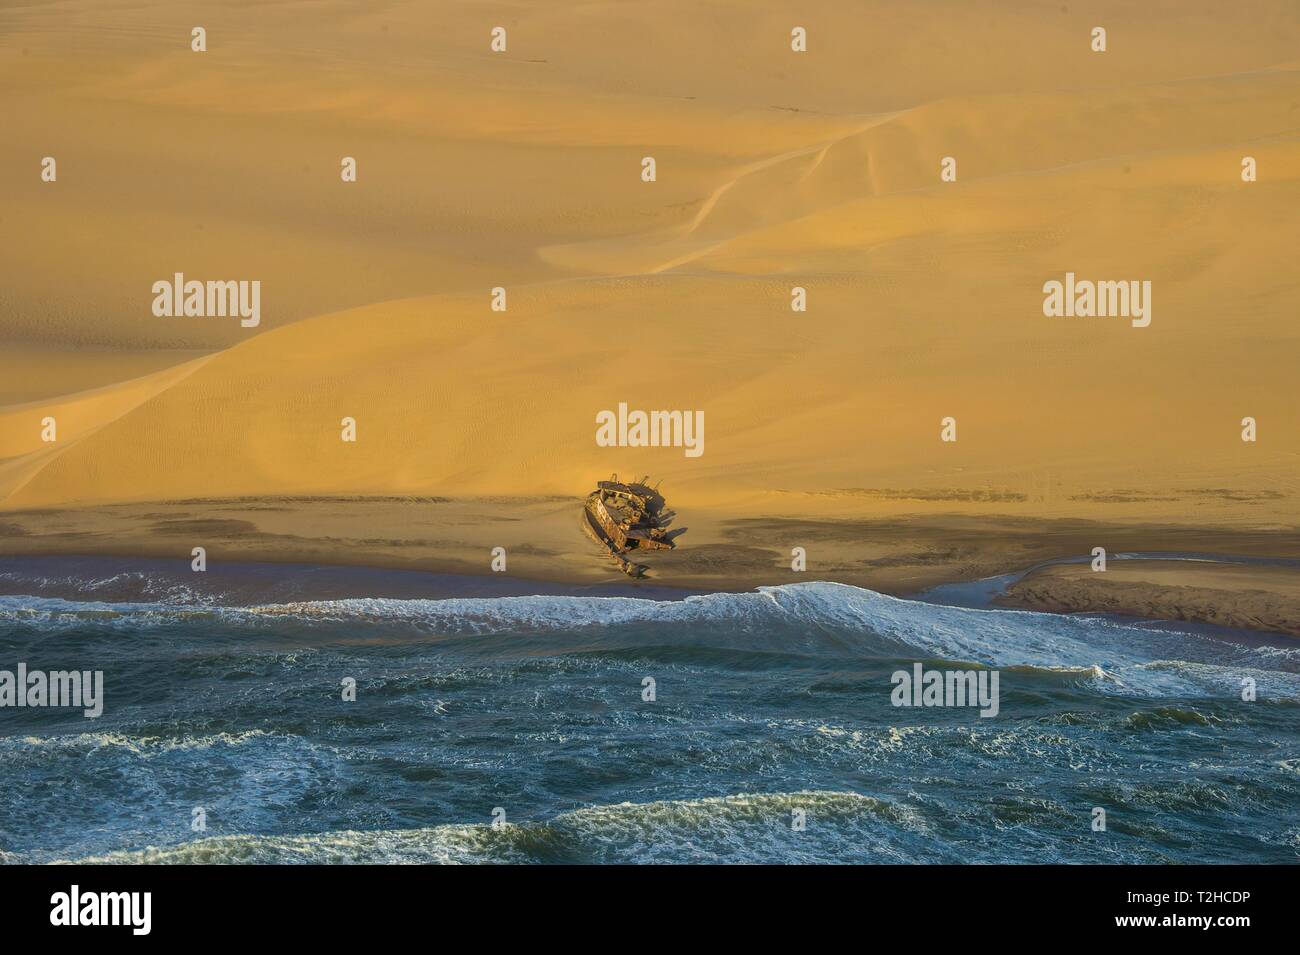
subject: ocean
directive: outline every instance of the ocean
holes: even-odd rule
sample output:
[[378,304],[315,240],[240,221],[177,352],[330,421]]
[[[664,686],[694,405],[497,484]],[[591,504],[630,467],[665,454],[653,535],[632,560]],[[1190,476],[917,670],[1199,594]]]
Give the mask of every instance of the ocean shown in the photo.
[[[1295,863],[1300,856],[1300,643],[1202,626],[945,605],[943,588],[926,599],[900,599],[845,585],[813,581],[737,593],[687,595],[651,587],[576,590],[531,582],[299,565],[223,564],[197,575],[182,561],[111,558],[0,558],[0,670],[103,670],[104,713],[94,720],[71,708],[0,708],[0,862],[417,863]],[[892,675],[920,663],[928,669],[998,670],[1001,703],[991,719],[974,708],[894,706]],[[1242,700],[1243,680],[1254,681],[1256,700]]]

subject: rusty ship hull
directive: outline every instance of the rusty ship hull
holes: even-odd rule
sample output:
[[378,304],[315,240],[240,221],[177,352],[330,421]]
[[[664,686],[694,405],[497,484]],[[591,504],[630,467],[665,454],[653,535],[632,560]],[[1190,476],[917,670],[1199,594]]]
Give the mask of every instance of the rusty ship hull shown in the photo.
[[623,572],[633,577],[643,577],[647,568],[631,559],[629,551],[670,550],[675,546],[668,530],[674,514],[665,508],[663,497],[643,479],[629,484],[619,482],[616,474],[611,480],[598,482],[596,489],[587,496],[584,506],[584,530],[602,546]]

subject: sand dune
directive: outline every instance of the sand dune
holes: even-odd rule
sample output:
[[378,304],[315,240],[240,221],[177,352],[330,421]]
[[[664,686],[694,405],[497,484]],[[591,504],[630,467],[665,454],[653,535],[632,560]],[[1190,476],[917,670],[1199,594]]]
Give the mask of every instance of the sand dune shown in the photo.
[[0,494],[9,499],[61,455],[76,447],[78,443],[121,418],[191,374],[209,359],[200,357],[138,378],[56,398],[0,408]]
[[[763,518],[852,521],[898,515],[981,515],[1289,532],[1295,523],[1300,423],[1294,400],[1300,185],[1298,18],[1292,5],[1260,1],[1227,11],[1213,3],[1105,5],[1077,14],[1052,5],[923,8],[900,2],[809,13],[810,53],[789,52],[792,14],[778,4],[540,7],[492,13],[464,4],[327,4],[307,19],[280,7],[71,4],[71,30],[41,5],[2,12],[0,75],[20,151],[0,155],[0,251],[6,270],[0,332],[23,350],[0,407],[0,509],[294,496],[576,499],[609,472],[653,474],[692,526],[688,546],[722,545],[730,521]],[[153,318],[149,284],[179,270],[195,278],[261,280],[266,318],[256,330],[222,318]],[[1065,274],[1153,283],[1153,323],[1044,317],[1042,284]],[[634,408],[704,410],[706,449],[597,447],[594,416],[622,401]],[[502,503],[496,513],[534,522],[538,547],[581,552],[577,526]],[[61,355],[89,349],[121,359],[87,361],[85,384]],[[508,54],[491,54],[486,35],[499,18],[511,31]],[[208,26],[210,52],[188,52],[189,26]],[[1111,31],[1107,54],[1087,49],[1094,20]],[[39,182],[38,158],[58,156],[59,182]],[[343,155],[359,157],[358,183],[338,181]],[[44,416],[59,420],[57,446],[38,440]],[[957,418],[959,441],[939,441],[940,418]],[[958,181],[939,181],[942,157],[957,157]],[[657,157],[658,181],[639,180],[643,155]],[[1259,421],[1259,442],[1239,440],[1245,415]],[[488,308],[492,287],[508,289],[508,312]],[[1257,158],[1259,182],[1240,180],[1244,155]],[[808,312],[790,311],[794,285],[807,289]],[[357,419],[358,441],[339,440],[342,418]],[[161,372],[157,349],[188,349]]]

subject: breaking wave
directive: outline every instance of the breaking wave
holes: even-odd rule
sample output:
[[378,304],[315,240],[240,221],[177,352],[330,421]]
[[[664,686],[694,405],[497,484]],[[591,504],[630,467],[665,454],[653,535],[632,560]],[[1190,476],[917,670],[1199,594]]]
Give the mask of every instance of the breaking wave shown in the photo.
[[147,756],[175,751],[206,750],[222,746],[240,746],[257,739],[273,735],[261,730],[252,730],[238,733],[219,733],[203,736],[139,736],[118,732],[72,734],[42,737],[28,735],[0,738],[0,753],[13,749],[38,749],[61,750],[81,755],[108,748],[120,748],[137,756]]
[[[116,852],[68,861],[84,864],[294,864],[374,863],[443,864],[491,863],[748,862],[772,858],[803,862],[843,862],[842,840],[851,839],[860,847],[860,861],[915,861],[915,846],[904,850],[903,837],[927,828],[913,808],[849,792],[808,791],[789,793],[756,794],[598,806],[563,813],[543,822],[450,825],[413,829],[329,832],[309,835],[275,836],[239,835],[207,838],[177,845]],[[797,832],[790,823],[796,810],[815,822]]]
[[1087,683],[1101,692],[1147,694],[1224,693],[1238,687],[1245,676],[1255,680],[1263,697],[1300,697],[1300,649],[1225,644],[1194,633],[1107,620],[1009,610],[957,608],[888,596],[849,585],[813,582],[760,588],[753,592],[700,595],[672,601],[627,597],[556,596],[426,599],[371,598],[297,602],[248,607],[181,607],[165,603],[115,603],[40,597],[0,596],[0,621],[54,631],[90,627],[137,631],[211,623],[223,632],[280,632],[293,628],[342,639],[381,635],[386,639],[510,638],[491,645],[505,650],[527,638],[531,653],[612,652],[648,648],[834,658],[921,659],[1007,669],[1028,675]]

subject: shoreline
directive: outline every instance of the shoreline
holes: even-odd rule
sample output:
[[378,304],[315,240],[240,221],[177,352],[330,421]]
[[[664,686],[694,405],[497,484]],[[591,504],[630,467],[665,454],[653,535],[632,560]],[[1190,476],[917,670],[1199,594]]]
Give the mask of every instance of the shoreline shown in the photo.
[[[695,594],[751,592],[758,587],[817,581],[849,584],[890,595],[946,602],[945,588],[973,596],[979,606],[1061,613],[1102,613],[1300,636],[1300,531],[1156,525],[1119,526],[1090,521],[965,514],[898,515],[828,519],[688,514],[690,530],[676,551],[644,555],[651,576],[628,579],[582,534],[580,501],[567,499],[329,498],[287,497],[249,500],[199,500],[0,512],[0,574],[23,579],[42,566],[96,573],[104,560],[127,578],[136,570],[198,593],[225,585],[278,600],[354,597],[443,598],[543,595],[620,596],[675,600]],[[1087,551],[1102,540],[1112,555],[1107,574],[1091,573]],[[799,574],[786,564],[786,546],[807,547],[807,569]],[[191,549],[204,546],[209,570],[201,576],[190,569]],[[492,547],[506,547],[507,572],[491,572]],[[72,586],[52,596],[85,597]],[[16,592],[0,582],[0,593]]]
[[[197,609],[271,606],[346,600],[487,600],[536,597],[621,598],[674,602],[694,596],[751,593],[757,588],[787,586],[793,583],[842,583],[817,579],[762,583],[746,589],[713,590],[639,582],[578,584],[493,575],[458,575],[419,570],[351,564],[317,564],[294,561],[229,561],[200,576],[168,558],[100,554],[0,555],[0,597],[29,597],[110,604],[163,604]],[[1070,587],[1071,579],[1089,571],[1085,562],[1068,559],[986,579],[943,584],[921,593],[901,597],[945,607],[1108,617],[1124,623],[1163,623],[1190,627],[1191,631],[1289,646],[1300,633],[1300,573],[1257,560],[1241,565],[1228,556],[1223,561],[1195,560],[1219,565],[1215,573],[1237,573],[1243,583],[1282,582],[1271,591],[1248,585],[1235,590],[1183,585],[1138,587],[1129,582],[1103,583],[1100,578],[1082,577],[1091,587]],[[1141,557],[1114,562],[1128,565],[1123,576],[1133,576],[1133,568],[1195,561]]]
[[1087,563],[1060,563],[1031,570],[992,599],[991,606],[1065,614],[1082,613],[1116,614],[1136,618],[1201,624],[1300,637],[1300,571],[1293,567],[1208,560],[1182,560],[1141,558],[1113,560],[1104,572],[1094,572]]
[[[0,556],[109,556],[175,560],[187,569],[193,548],[204,547],[210,568],[223,560],[381,568],[475,577],[508,577],[576,587],[604,584],[720,592],[817,579],[845,583],[897,596],[920,594],[937,586],[1023,572],[1053,561],[1085,556],[1102,544],[1112,555],[1210,553],[1226,557],[1300,559],[1300,528],[1204,526],[1015,516],[993,510],[956,513],[812,513],[770,517],[753,507],[737,513],[700,508],[679,511],[677,526],[685,529],[675,550],[637,555],[651,570],[644,580],[628,579],[583,533],[581,498],[287,497],[208,499],[0,511]],[[506,573],[492,573],[493,549],[505,548]],[[793,570],[791,556],[797,546],[807,553],[804,571]]]
[[194,573],[185,562],[142,555],[90,554],[22,555],[0,555],[0,597],[26,596],[82,601],[92,599],[108,603],[169,603],[181,596],[178,605],[242,607],[337,600],[380,599],[434,600],[550,596],[573,597],[626,597],[664,601],[676,601],[710,592],[690,588],[627,583],[568,584],[498,574],[462,575],[410,569],[352,564],[323,564],[294,561],[225,561],[202,573]]

